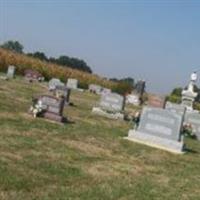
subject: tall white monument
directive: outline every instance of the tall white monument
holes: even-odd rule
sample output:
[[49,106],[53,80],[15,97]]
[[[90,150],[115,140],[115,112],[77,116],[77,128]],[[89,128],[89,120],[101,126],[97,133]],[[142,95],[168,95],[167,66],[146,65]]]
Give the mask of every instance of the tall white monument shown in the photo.
[[185,106],[188,111],[192,111],[193,109],[193,105],[194,101],[198,94],[195,92],[194,91],[194,86],[197,81],[198,77],[196,72],[194,72],[191,74],[190,81],[190,82],[187,88],[188,89],[183,90],[182,93],[182,105]]

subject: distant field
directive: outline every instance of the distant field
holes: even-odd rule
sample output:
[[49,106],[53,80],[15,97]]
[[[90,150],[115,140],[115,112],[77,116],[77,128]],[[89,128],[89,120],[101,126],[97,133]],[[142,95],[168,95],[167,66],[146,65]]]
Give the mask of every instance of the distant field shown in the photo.
[[65,82],[69,78],[75,78],[79,80],[81,86],[86,88],[88,84],[93,83],[99,84],[105,87],[110,88],[115,88],[117,84],[113,82],[101,77],[97,75],[91,74],[64,66],[62,66],[46,62],[44,62],[38,59],[27,56],[23,54],[20,54],[0,48],[0,71],[6,72],[9,65],[13,65],[17,67],[16,71],[17,71],[18,74],[24,74],[24,70],[27,69],[33,69],[40,72],[47,79],[54,77],[58,78]]
[[176,155],[142,145],[123,140],[123,136],[127,136],[128,131],[132,126],[131,122],[115,121],[109,120],[105,118],[92,115],[91,112],[92,107],[98,99],[98,96],[84,92],[85,93],[73,92],[70,100],[76,105],[73,107],[66,107],[65,114],[72,123],[64,125],[60,125],[40,118],[35,119],[26,113],[31,103],[31,96],[37,94],[46,93],[47,89],[46,85],[41,83],[33,84],[28,84],[18,76],[15,80],[6,81],[0,80],[0,200],[7,200],[119,200],[200,200],[200,143],[190,139],[185,140],[190,151],[184,155]]

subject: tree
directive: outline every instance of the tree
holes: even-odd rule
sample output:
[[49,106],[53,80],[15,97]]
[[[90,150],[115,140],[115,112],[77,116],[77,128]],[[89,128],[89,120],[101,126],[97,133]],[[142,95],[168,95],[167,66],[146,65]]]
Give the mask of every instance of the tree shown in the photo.
[[8,41],[2,44],[0,47],[5,49],[13,51],[19,53],[23,53],[23,48],[24,48],[22,44],[21,45],[18,41],[14,41],[10,40],[11,41]]
[[48,61],[48,59],[46,55],[45,54],[45,53],[37,51],[38,52],[32,53],[28,53],[27,55],[41,60],[44,61]]
[[184,90],[180,87],[173,89],[173,92],[172,90],[171,95],[174,95],[180,97],[182,96],[182,90]]
[[49,61],[53,63],[60,64],[58,65],[66,66],[71,68],[76,69],[90,73],[92,73],[92,71],[90,67],[89,67],[85,61],[77,58],[70,57],[63,55],[56,59],[54,58],[50,58]]

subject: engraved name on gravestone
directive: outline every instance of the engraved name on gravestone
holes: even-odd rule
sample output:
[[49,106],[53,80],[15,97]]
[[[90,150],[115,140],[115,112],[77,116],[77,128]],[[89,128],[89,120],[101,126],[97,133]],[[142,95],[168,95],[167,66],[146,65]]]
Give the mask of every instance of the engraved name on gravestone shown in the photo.
[[183,105],[179,104],[172,103],[168,101],[167,103],[166,101],[165,109],[170,111],[176,113],[183,115],[185,114],[186,109]]
[[125,102],[125,101],[124,97],[118,94],[112,93],[108,93],[110,94],[105,94],[101,96],[100,104],[99,105],[101,109],[109,112],[120,112],[124,110]]
[[67,82],[66,86],[68,87],[66,88],[73,89],[77,89],[78,87],[78,80],[74,79],[68,79]]
[[14,66],[9,66],[7,72],[7,78],[14,78],[15,70],[16,67]]
[[194,133],[199,141],[200,139],[200,113],[196,112],[188,112],[185,114],[185,118],[184,122],[187,124],[191,124],[192,126],[193,135]]
[[49,82],[49,90],[51,91],[56,89],[56,86],[62,86],[66,85],[59,80],[60,79],[52,78]]
[[139,125],[138,131],[144,132],[152,135],[168,139],[173,140],[180,140],[180,134],[182,126],[182,116],[178,114],[170,112],[170,111],[162,109],[156,108],[147,108],[147,107],[142,111],[141,121]]
[[61,122],[63,121],[63,115],[64,103],[64,99],[60,98],[57,98],[52,96],[44,95],[39,98],[42,102],[42,104],[44,107],[46,111],[45,110],[44,116],[45,118],[56,121]]

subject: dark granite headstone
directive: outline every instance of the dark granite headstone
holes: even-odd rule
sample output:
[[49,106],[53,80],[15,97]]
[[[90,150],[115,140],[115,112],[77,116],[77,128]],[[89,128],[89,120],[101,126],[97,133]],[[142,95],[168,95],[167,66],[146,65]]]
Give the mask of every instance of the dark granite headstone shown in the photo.
[[27,69],[24,71],[24,75],[25,79],[29,81],[29,82],[38,81],[43,81],[44,79],[44,77],[37,71],[31,69]]
[[64,107],[65,101],[64,103],[64,98],[57,98],[53,96],[43,95],[37,99],[42,101],[42,105],[45,107],[44,116],[45,118],[56,121],[61,122],[63,122],[63,113]]

